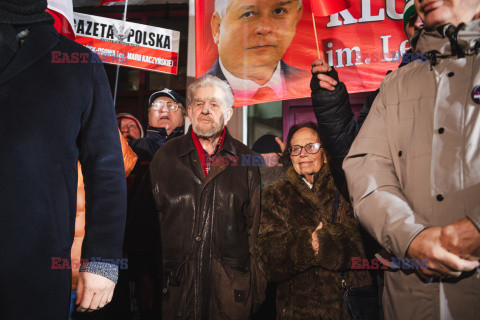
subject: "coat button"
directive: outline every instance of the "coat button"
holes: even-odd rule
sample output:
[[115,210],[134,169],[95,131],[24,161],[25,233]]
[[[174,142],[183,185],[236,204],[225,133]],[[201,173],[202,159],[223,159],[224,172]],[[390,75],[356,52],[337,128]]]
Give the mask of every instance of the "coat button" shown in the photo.
[[403,151],[399,151],[398,154],[399,157],[401,157],[403,153],[401,152]]
[[194,239],[198,242],[199,242],[203,239],[199,236],[198,236]]
[[437,200],[439,201],[443,201],[444,200],[444,196],[442,194],[438,194],[436,197]]
[[456,74],[454,72],[450,72],[447,74],[448,77],[452,77]]
[[443,134],[445,130],[442,126],[441,128],[438,129],[438,133],[441,134]]

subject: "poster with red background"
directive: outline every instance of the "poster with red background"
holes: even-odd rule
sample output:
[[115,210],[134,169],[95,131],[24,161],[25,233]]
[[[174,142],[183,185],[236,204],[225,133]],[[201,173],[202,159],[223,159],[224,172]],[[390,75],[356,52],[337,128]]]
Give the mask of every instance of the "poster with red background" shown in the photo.
[[[350,0],[350,8],[328,17],[315,17],[315,21],[320,49],[327,62],[337,70],[341,81],[345,83],[350,93],[372,91],[377,89],[388,70],[393,70],[397,68],[401,60],[401,55],[410,48],[403,29],[403,0]],[[317,57],[317,53],[310,4],[310,0],[303,0],[303,14],[297,26],[295,35],[290,46],[286,51],[282,60],[287,64],[307,71],[311,70],[311,64]],[[213,39],[210,23],[214,8],[214,0],[196,0],[196,77],[201,76],[211,68],[218,56],[218,51]],[[236,100],[235,106],[278,100],[308,97],[309,93],[308,83],[311,79],[306,79],[294,90],[289,89],[283,97],[269,98],[262,100]]]

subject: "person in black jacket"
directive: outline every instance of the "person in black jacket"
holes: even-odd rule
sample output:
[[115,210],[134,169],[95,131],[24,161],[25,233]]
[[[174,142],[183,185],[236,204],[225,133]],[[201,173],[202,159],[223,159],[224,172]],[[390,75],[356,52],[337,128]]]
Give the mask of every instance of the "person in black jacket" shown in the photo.
[[[342,168],[343,161],[349,150],[352,143],[366,118],[375,99],[380,90],[378,89],[372,92],[366,99],[362,108],[359,113],[357,120],[355,120],[351,107],[347,90],[344,83],[340,82],[337,71],[326,63],[324,59],[316,59],[312,65],[312,77],[310,85],[312,102],[319,129],[323,137],[325,148],[329,153],[335,165],[331,172],[336,177],[335,181],[344,181],[344,174]],[[404,30],[412,48],[414,48],[420,31],[423,27],[423,23],[416,12],[413,4],[413,0],[407,0],[404,9]],[[403,57],[400,67],[418,58],[413,55],[412,50],[409,50]]]
[[148,169],[148,166],[158,149],[165,143],[171,139],[180,136],[184,134],[184,123],[186,112],[184,99],[176,92],[167,88],[153,93],[150,97],[148,103],[148,122],[147,133],[145,137],[129,142],[129,144],[138,157],[138,161],[132,173],[134,181],[133,186],[129,192],[129,200],[133,195]]
[[89,261],[80,271],[78,290],[79,311],[95,310],[102,307],[111,300],[119,267],[113,262],[122,257],[122,242],[124,231],[126,207],[126,190],[124,165],[112,98],[107,77],[99,57],[84,47],[58,34],[53,25],[53,18],[46,12],[47,0],[1,0],[0,5],[0,97],[2,112],[0,119],[0,235],[0,319],[67,319],[69,314],[71,278],[70,253],[74,236],[77,192],[77,159],[81,163],[85,186],[86,212],[86,226],[81,258]]

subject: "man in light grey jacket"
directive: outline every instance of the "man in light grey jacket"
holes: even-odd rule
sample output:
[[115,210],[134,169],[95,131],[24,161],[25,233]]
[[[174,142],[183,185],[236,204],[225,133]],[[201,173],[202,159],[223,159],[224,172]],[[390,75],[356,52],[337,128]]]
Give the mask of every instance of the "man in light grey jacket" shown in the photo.
[[480,319],[480,276],[478,260],[480,256],[480,59],[478,53],[480,46],[480,0],[415,0],[415,6],[427,29],[420,35],[416,49],[424,58],[393,72],[385,78],[372,108],[343,165],[348,181],[349,190],[357,217],[366,229],[396,258],[424,259],[416,273],[405,264],[397,272],[387,272],[385,276],[384,307],[386,319]]

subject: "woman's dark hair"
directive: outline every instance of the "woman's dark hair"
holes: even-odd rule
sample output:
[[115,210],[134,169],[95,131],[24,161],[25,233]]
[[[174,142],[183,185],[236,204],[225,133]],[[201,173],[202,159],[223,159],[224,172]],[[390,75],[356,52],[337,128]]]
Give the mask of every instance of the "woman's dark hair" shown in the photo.
[[290,129],[287,136],[286,147],[285,151],[280,158],[279,161],[284,167],[288,167],[292,165],[289,149],[291,145],[291,141],[294,134],[299,130],[303,128],[308,128],[316,132],[319,138],[321,143],[323,143],[322,141],[322,137],[318,129],[318,125],[313,122],[304,122],[306,123],[301,123],[293,125]]

